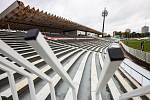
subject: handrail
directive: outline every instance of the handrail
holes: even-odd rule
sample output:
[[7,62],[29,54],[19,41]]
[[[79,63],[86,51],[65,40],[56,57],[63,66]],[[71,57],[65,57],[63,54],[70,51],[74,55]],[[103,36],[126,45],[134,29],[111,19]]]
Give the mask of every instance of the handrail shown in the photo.
[[136,89],[135,89],[132,91],[125,93],[122,94],[119,98],[119,100],[126,100],[133,97],[142,96],[145,94],[146,94],[150,93],[150,85],[143,87]]
[[[4,67],[3,68],[4,70],[8,70],[9,72],[10,68],[12,72],[13,70],[21,74],[21,75],[25,75],[23,76],[27,77],[29,84],[29,90],[31,95],[31,99],[34,100],[36,100],[36,97],[34,85],[32,78],[32,75],[28,72],[19,67],[18,67],[14,64],[5,59],[6,58],[0,57],[0,62]],[[13,81],[10,81],[10,87],[13,83]],[[14,90],[14,88],[12,93],[16,91],[17,93],[17,90]],[[15,99],[13,100],[17,100],[19,99]],[[15,83],[14,86],[15,88]],[[13,73],[12,74],[13,76]],[[9,78],[9,75],[8,76]],[[11,88],[12,90],[12,87]]]
[[119,66],[124,59],[124,56],[122,51],[120,47],[113,48],[113,45],[111,49],[110,47],[107,51],[106,55],[106,59],[104,63],[106,64],[104,65],[103,63],[103,68],[100,76],[99,79],[96,89],[96,94],[94,95],[96,95],[95,99],[98,100],[100,100],[100,95],[99,95],[102,91],[108,82],[115,72],[119,67]]
[[31,63],[20,55],[14,50],[4,42],[1,40],[0,41],[0,45],[1,43],[0,48],[0,52],[1,52],[6,56],[7,56],[13,60],[17,63],[24,67],[30,71],[35,74],[42,79],[46,81],[50,84],[51,95],[51,99],[54,100],[56,100],[55,91],[52,81],[52,80],[49,76],[44,73],[43,73],[36,67]]
[[45,39],[44,40],[44,36],[40,33],[38,29],[31,29],[33,30],[29,30],[25,37],[25,39],[38,53],[45,61],[47,64],[51,65],[52,69],[60,75],[72,88],[73,96],[73,100],[77,100],[77,96],[75,87],[71,78],[65,70],[64,70],[62,65],[52,50],[49,46]]

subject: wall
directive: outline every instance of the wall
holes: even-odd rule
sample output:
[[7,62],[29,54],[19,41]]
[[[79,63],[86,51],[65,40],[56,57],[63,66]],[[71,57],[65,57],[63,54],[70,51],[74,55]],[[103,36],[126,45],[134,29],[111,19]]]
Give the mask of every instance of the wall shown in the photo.
[[145,61],[145,62],[150,64],[150,53],[139,50],[135,49],[132,48],[127,46],[121,42],[121,44],[126,51],[132,55],[143,61]]

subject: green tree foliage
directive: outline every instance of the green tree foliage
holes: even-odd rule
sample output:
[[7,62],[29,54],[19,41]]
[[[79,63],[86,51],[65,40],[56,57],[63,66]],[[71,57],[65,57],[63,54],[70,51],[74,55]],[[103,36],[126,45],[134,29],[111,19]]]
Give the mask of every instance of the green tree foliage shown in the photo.
[[115,35],[119,35],[120,37],[127,38],[139,38],[146,37],[150,37],[150,32],[145,33],[141,33],[131,32],[133,33],[125,32],[119,32],[115,31],[114,33]]

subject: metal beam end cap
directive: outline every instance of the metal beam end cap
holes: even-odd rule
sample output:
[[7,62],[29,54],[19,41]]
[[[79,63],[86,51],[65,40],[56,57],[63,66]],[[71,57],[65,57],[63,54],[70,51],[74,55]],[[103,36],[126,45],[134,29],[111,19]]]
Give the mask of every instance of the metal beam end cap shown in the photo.
[[122,50],[120,49],[122,48],[108,48],[108,53],[111,61],[117,61],[124,60],[124,58],[125,58]]
[[27,41],[32,40],[36,40],[37,37],[40,31],[38,30],[40,29],[32,29],[28,30],[28,31],[25,35],[24,41],[25,40]]

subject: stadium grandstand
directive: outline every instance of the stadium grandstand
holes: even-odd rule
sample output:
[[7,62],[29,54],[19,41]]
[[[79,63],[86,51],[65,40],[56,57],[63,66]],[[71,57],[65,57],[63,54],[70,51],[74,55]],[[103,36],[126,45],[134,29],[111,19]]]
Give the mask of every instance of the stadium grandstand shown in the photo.
[[44,12],[34,8],[30,8],[30,6],[24,6],[23,2],[17,0],[0,14],[0,82],[0,100],[150,100],[150,72],[143,67],[136,64],[129,58],[125,58],[119,43],[114,43],[113,39],[100,38],[101,32],[95,30],[80,24],[71,21],[61,17]]

